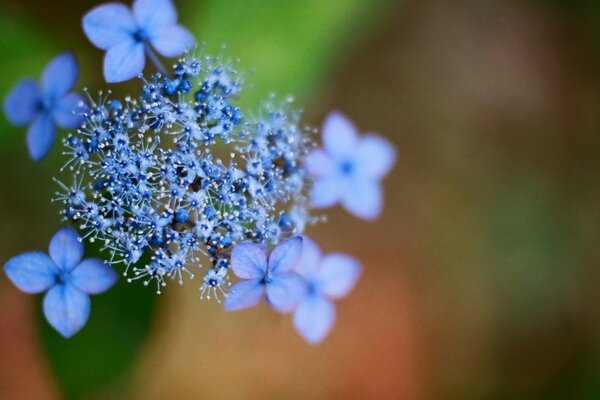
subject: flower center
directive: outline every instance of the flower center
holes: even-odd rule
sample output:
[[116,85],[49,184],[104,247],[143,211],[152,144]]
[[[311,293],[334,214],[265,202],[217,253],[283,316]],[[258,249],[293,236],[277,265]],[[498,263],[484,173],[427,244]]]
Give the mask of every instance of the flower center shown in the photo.
[[143,29],[138,29],[138,30],[134,32],[133,36],[135,41],[140,42],[144,42],[148,39],[148,35],[146,33]]
[[354,170],[354,163],[351,161],[347,160],[343,162],[342,162],[340,166],[340,171],[345,175],[351,175]]
[[49,110],[53,108],[53,101],[50,99],[39,99],[36,104],[36,108],[38,112],[44,112]]
[[68,271],[61,270],[58,275],[58,282],[63,284],[69,281],[70,279],[70,272]]
[[262,281],[262,283],[265,284],[270,284],[273,280],[270,272],[268,272],[263,276]]

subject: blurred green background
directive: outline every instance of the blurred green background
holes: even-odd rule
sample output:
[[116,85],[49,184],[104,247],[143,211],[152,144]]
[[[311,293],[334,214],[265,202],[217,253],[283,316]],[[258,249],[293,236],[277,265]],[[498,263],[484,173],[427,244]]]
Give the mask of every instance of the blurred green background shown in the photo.
[[[295,334],[288,317],[277,315],[262,307],[241,313],[224,313],[216,304],[199,301],[197,285],[171,286],[158,298],[151,289],[119,282],[109,293],[95,297],[89,323],[73,340],[63,340],[42,321],[39,298],[19,293],[3,275],[0,281],[0,399],[106,398],[186,399],[600,399],[600,2],[593,0],[481,1],[303,0],[176,0],[181,20],[211,52],[239,60],[248,82],[240,104],[250,108],[271,93],[294,96],[308,123],[318,127],[327,111],[335,108],[349,115],[362,131],[380,132],[397,146],[399,157],[395,170],[385,181],[385,214],[375,223],[360,222],[338,209],[329,211],[330,222],[308,231],[328,251],[343,250],[362,260],[365,272],[353,294],[338,303],[338,320],[332,333],[321,346],[309,347]],[[22,75],[39,76],[44,65],[59,51],[74,50],[82,68],[79,88],[102,89],[101,54],[81,33],[80,16],[99,2],[84,0],[3,0],[0,6],[0,94],[5,94]],[[43,249],[60,223],[56,207],[48,203],[55,190],[52,180],[63,163],[59,145],[38,165],[28,161],[23,130],[0,120],[0,263],[24,250]],[[117,96],[137,90],[138,82],[109,86]]]

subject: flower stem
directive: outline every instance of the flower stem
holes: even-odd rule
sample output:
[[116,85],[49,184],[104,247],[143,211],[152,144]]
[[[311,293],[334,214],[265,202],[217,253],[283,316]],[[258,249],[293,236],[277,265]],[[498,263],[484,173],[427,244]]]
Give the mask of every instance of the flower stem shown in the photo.
[[152,63],[159,72],[167,77],[167,73],[165,68],[157,56],[152,49],[149,44],[145,43],[144,45],[145,51],[146,54]]

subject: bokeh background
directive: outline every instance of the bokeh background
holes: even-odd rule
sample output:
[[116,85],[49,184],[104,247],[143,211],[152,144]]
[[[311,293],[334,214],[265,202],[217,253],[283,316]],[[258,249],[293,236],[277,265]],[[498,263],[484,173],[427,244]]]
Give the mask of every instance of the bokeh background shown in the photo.
[[[294,333],[290,319],[262,307],[239,313],[224,313],[217,304],[199,301],[197,285],[171,286],[158,298],[151,289],[121,281],[109,292],[94,299],[90,322],[73,340],[63,340],[42,321],[40,298],[22,294],[0,275],[0,399],[552,399],[599,399],[600,387],[600,3],[596,0],[423,0],[176,0],[181,20],[212,53],[222,52],[249,72],[241,105],[251,108],[271,92],[281,96],[293,94],[307,124],[319,126],[328,110],[337,109],[350,116],[361,130],[381,133],[395,143],[399,156],[394,172],[385,180],[385,212],[376,223],[362,222],[335,208],[328,213],[331,222],[308,231],[328,251],[345,251],[361,259],[365,271],[353,294],[338,303],[338,322],[322,345],[311,348]],[[88,0],[2,0],[0,7],[0,94],[24,75],[38,76],[46,63],[61,50],[74,49],[82,68],[78,88],[102,89],[101,52],[89,43],[80,29],[80,16],[100,2]],[[0,117],[0,264],[21,251],[43,248],[60,224],[56,207],[48,202],[55,190],[51,179],[63,163],[59,145],[38,165],[29,161],[24,144],[24,130],[10,126]],[[136,90],[138,82],[109,86],[117,96]]]

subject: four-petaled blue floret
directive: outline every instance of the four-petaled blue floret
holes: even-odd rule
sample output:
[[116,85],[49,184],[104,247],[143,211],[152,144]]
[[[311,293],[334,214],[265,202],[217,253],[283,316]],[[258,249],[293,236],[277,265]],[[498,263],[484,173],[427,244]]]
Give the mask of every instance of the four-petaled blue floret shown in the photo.
[[305,284],[300,275],[294,271],[300,261],[302,254],[303,241],[301,237],[296,236],[285,240],[275,247],[268,256],[265,247],[254,243],[241,243],[234,247],[231,256],[231,263],[234,274],[243,280],[233,286],[224,304],[225,309],[229,311],[238,310],[254,306],[264,297],[269,305],[276,310],[282,312],[292,311],[299,301],[305,289]]
[[346,210],[359,218],[368,219],[375,219],[380,215],[383,203],[383,198],[380,182],[390,171],[395,161],[396,156],[394,147],[384,138],[372,134],[359,137],[356,128],[346,117],[336,112],[332,112],[327,117],[322,128],[323,148],[313,149],[306,158],[306,166],[314,177],[314,184],[311,190],[310,197],[312,206],[319,208],[330,207],[340,202]]
[[70,92],[77,82],[78,72],[78,65],[72,53],[68,52],[59,55],[50,62],[43,71],[42,78],[40,83],[28,78],[23,79],[16,84],[5,98],[4,105],[5,114],[11,123],[18,126],[29,124],[27,135],[27,146],[30,156],[34,161],[38,161],[46,155],[54,143],[56,135],[55,124],[63,128],[72,129],[77,127],[82,123],[81,112],[85,105],[83,98],[79,94]]
[[341,253],[331,253],[323,256],[320,248],[315,242],[305,236],[304,241],[302,257],[296,270],[305,280],[307,286],[293,316],[294,325],[297,331],[309,342],[315,344],[321,342],[330,331],[335,319],[335,310],[331,300],[343,298],[351,291],[359,277],[361,269],[360,264],[353,258]]
[[89,295],[99,294],[111,288],[117,280],[117,273],[103,262],[97,259],[83,259],[83,244],[75,231],[71,228],[61,228],[53,237],[50,242],[48,255],[42,252],[27,252],[14,257],[5,264],[4,271],[9,278],[20,290],[31,294],[46,292],[43,303],[43,311],[48,322],[64,337],[71,337],[81,329],[86,323],[90,313],[90,300]]
[[82,23],[83,29],[88,38],[95,46],[107,52],[104,58],[104,75],[107,82],[121,82],[136,77],[144,68],[146,54],[155,63],[156,57],[153,50],[166,57],[173,57],[180,56],[184,51],[192,49],[195,45],[195,40],[188,30],[177,24],[177,12],[171,0],[135,0],[131,9],[124,4],[117,2],[103,4],[93,9],[84,16]]

